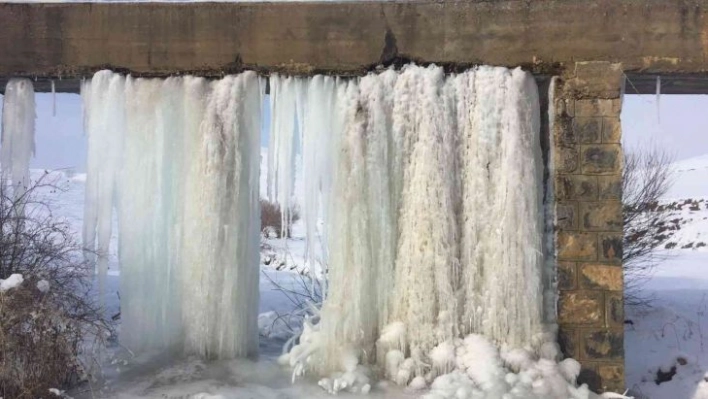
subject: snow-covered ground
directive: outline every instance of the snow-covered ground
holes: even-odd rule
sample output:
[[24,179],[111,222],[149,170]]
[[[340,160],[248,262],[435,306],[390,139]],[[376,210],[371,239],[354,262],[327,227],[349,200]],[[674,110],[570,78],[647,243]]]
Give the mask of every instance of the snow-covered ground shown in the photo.
[[653,300],[650,308],[642,309],[627,307],[625,331],[626,385],[637,398],[661,399],[666,398],[686,398],[701,399],[708,398],[708,384],[706,374],[708,370],[708,249],[700,243],[708,243],[708,155],[681,161],[674,163],[674,184],[665,197],[662,205],[673,204],[672,217],[680,219],[680,228],[669,241],[677,244],[673,249],[660,252],[667,257],[657,268],[653,276],[644,287]]

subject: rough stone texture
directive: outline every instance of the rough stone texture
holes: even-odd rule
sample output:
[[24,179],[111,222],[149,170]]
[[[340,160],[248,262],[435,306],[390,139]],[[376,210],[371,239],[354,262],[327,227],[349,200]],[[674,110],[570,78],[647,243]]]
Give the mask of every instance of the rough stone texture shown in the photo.
[[624,392],[625,388],[623,384],[619,384],[618,382],[624,380],[624,365],[613,365],[599,364],[597,368],[598,370],[598,375],[600,379],[604,384],[600,386],[603,391],[620,392]]
[[600,233],[598,236],[598,246],[600,249],[598,256],[599,260],[605,263],[621,264],[622,260],[622,233]]
[[574,120],[574,133],[577,137],[580,143],[587,144],[593,144],[600,143],[602,139],[603,129],[603,117],[576,117]]
[[597,328],[599,329],[589,329],[582,332],[580,338],[583,344],[580,348],[580,360],[607,361],[623,362],[624,352],[623,330],[617,329]]
[[556,117],[552,126],[554,168],[554,190],[556,197],[556,240],[557,244],[559,301],[558,305],[559,341],[564,354],[576,357],[583,364],[579,382],[587,383],[594,391],[624,391],[623,344],[623,321],[622,224],[621,185],[622,159],[620,113],[621,109],[622,65],[605,62],[579,62],[558,79],[553,104]]
[[575,202],[558,202],[556,205],[556,211],[557,227],[566,231],[577,230],[578,226],[578,204]]
[[620,171],[621,163],[621,148],[620,144],[599,144],[595,145],[581,145],[581,169],[583,174],[615,174]]
[[558,262],[558,290],[572,290],[577,288],[577,280],[576,263],[572,262]]
[[622,291],[623,287],[622,272],[622,268],[614,265],[583,264],[580,268],[579,278],[580,286],[581,288],[586,289],[612,291]]
[[[48,77],[80,78],[103,67],[119,68],[143,75],[160,75],[193,72],[211,77],[248,68],[265,72],[361,74],[375,65],[414,60],[458,67],[475,64],[523,66],[538,73],[551,74],[566,71],[574,75],[567,88],[577,98],[618,98],[622,70],[674,74],[708,72],[708,0],[643,0],[456,1],[284,3],[150,3],[0,4],[0,76],[18,75]],[[619,63],[609,67],[591,63],[573,63],[578,60],[604,60]]]
[[593,201],[598,199],[598,177],[594,176],[576,175],[556,175],[555,190],[556,201],[571,200],[576,200]]
[[605,201],[601,202],[580,202],[579,212],[582,230],[589,231],[622,231],[622,204],[618,201]]
[[597,244],[597,236],[593,233],[589,233],[566,231],[560,230],[557,235],[557,251],[559,260],[592,261],[596,260],[598,255]]
[[561,324],[590,325],[602,326],[604,323],[604,312],[605,314],[603,293],[599,291],[561,291],[559,296],[558,319]]
[[606,312],[606,322],[609,327],[622,328],[624,325],[624,305],[622,292],[613,292],[615,293],[605,292]]
[[602,136],[602,142],[605,143],[619,144],[621,139],[621,122],[619,116],[615,116],[611,117],[603,117]]
[[561,326],[558,336],[559,345],[564,356],[573,358],[578,360],[579,354],[577,344],[579,342],[578,333],[576,330],[567,328]]
[[622,177],[620,173],[615,175],[603,176],[597,176],[598,181],[599,197],[600,200],[621,200],[622,188]]

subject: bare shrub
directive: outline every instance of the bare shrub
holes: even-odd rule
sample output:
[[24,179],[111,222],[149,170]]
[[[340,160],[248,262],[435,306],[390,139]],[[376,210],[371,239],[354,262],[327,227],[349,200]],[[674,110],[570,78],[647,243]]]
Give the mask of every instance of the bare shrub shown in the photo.
[[654,269],[666,257],[657,253],[655,249],[672,247],[669,242],[676,230],[670,227],[675,224],[671,219],[670,207],[661,206],[659,202],[673,184],[671,166],[674,158],[663,150],[655,147],[626,152],[622,180],[623,202],[623,225],[624,229],[623,248],[623,263],[625,279],[625,302],[629,305],[647,305],[651,298],[643,293],[642,287],[651,276]]
[[110,333],[110,326],[104,321],[100,307],[95,304],[91,291],[93,267],[83,259],[81,247],[68,223],[53,216],[50,203],[44,196],[62,189],[46,174],[20,190],[14,189],[4,180],[0,181],[0,279],[6,279],[13,274],[21,274],[25,281],[18,287],[0,293],[0,396],[8,398],[27,398],[48,397],[50,388],[66,389],[87,378],[93,359],[92,354],[102,346],[104,340]]
[[284,235],[285,237],[290,238],[292,233],[291,225],[300,219],[299,211],[296,206],[290,209],[287,215],[283,215],[280,207],[278,204],[262,199],[260,200],[261,214],[261,229],[262,233],[265,238],[278,237],[283,237],[283,223],[287,217],[289,219],[288,228]]

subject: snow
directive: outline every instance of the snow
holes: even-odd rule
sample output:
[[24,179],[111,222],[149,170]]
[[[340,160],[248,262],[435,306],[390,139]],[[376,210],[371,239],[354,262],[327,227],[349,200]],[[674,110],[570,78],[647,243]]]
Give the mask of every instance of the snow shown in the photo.
[[[681,227],[670,240],[679,244],[673,249],[658,251],[664,259],[645,286],[647,292],[653,300],[650,308],[627,308],[625,318],[628,322],[625,326],[625,358],[626,381],[631,394],[640,399],[659,399],[668,397],[700,399],[708,397],[708,384],[705,377],[708,370],[708,342],[705,335],[708,330],[707,310],[708,304],[708,253],[704,246],[697,249],[695,244],[708,241],[708,208],[705,204],[708,199],[708,154],[673,163],[674,183],[661,203],[666,204],[681,204],[690,199],[689,204],[673,211],[672,217],[681,219]],[[667,381],[656,382],[660,373]],[[681,248],[692,242],[692,248]]]
[[0,292],[4,292],[17,287],[21,285],[23,281],[23,275],[15,273],[11,275],[6,279],[0,279]]
[[50,287],[50,283],[46,280],[45,281],[44,279],[37,282],[36,286],[39,291],[43,293],[47,293],[49,291]]

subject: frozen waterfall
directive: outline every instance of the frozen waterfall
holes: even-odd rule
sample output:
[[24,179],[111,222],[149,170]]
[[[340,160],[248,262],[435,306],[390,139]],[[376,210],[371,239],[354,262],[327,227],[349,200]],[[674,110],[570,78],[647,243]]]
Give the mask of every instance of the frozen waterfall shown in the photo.
[[390,70],[353,79],[271,77],[274,127],[272,131],[269,162],[270,192],[280,201],[291,201],[293,178],[290,170],[299,159],[303,163],[305,191],[299,200],[304,213],[308,248],[324,244],[329,289],[317,324],[307,328],[298,345],[282,359],[294,366],[296,375],[311,369],[322,376],[337,372],[340,377],[322,382],[327,390],[337,391],[337,385],[366,389],[357,365],[377,364],[390,379],[406,384],[416,377],[430,379],[453,370],[455,363],[439,353],[456,352],[453,343],[470,334],[480,334],[503,348],[536,348],[554,338],[544,319],[542,165],[539,131],[540,122],[537,86],[531,75],[518,69],[479,67],[463,73],[446,75],[441,68],[408,65],[400,71]]
[[8,81],[5,91],[2,114],[2,134],[0,154],[0,165],[2,169],[3,183],[11,182],[15,196],[20,196],[29,183],[29,163],[35,149],[34,137],[35,133],[35,97],[33,85],[30,79],[16,78]]
[[182,346],[186,352],[212,358],[224,358],[255,354],[257,350],[258,267],[260,212],[258,196],[260,125],[263,83],[254,72],[248,72],[214,81],[193,77],[161,79],[140,79],[101,70],[82,86],[89,148],[84,230],[84,245],[97,256],[99,284],[103,288],[108,262],[107,254],[114,208],[118,219],[122,324],[121,342],[133,350]]
[[[355,385],[363,392],[370,388],[362,367],[374,366],[390,379],[402,384],[426,382],[466,365],[454,355],[497,348],[538,351],[555,356],[552,320],[544,319],[544,298],[548,274],[543,254],[543,194],[538,91],[532,76],[518,69],[479,67],[460,74],[445,74],[441,68],[410,65],[399,71],[389,69],[357,78],[270,76],[272,124],[268,154],[267,193],[283,210],[283,223],[289,223],[288,211],[296,203],[301,209],[307,237],[305,258],[321,278],[326,276],[325,298],[317,325],[308,324],[299,342],[282,360],[294,365],[296,374],[311,371],[323,376],[338,375],[322,383],[330,392]],[[183,346],[186,352],[214,358],[253,355],[258,347],[257,323],[260,213],[258,193],[260,120],[265,83],[251,71],[214,81],[193,77],[175,77],[163,80],[134,78],[103,71],[83,85],[89,152],[84,243],[97,257],[99,281],[105,278],[113,208],[118,220],[123,325],[121,340],[132,349]]]

